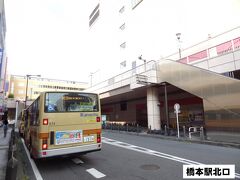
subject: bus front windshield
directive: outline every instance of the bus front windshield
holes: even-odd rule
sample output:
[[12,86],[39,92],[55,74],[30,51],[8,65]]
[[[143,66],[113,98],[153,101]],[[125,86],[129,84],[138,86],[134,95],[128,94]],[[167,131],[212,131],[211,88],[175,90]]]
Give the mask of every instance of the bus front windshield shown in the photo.
[[99,110],[98,107],[98,95],[94,94],[86,93],[72,93],[54,92],[50,92],[45,94],[45,112],[49,113],[52,112],[52,113],[57,112],[96,112]]

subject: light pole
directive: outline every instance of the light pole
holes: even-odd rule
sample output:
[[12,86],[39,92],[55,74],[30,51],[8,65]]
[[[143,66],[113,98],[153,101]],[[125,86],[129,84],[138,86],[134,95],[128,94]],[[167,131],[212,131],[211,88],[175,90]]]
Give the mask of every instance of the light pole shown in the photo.
[[90,72],[90,85],[92,88],[92,85],[93,75],[99,71],[100,70],[98,70],[94,72]]
[[180,42],[181,33],[176,33],[176,35],[179,45],[179,60],[181,60],[181,45],[180,47],[181,40]]
[[146,70],[146,59],[143,59],[141,54],[138,58],[140,60],[144,62],[144,73]]
[[28,75],[30,74],[26,75],[26,91],[25,96],[26,94],[25,99],[25,110],[27,106],[27,97],[28,85],[28,81],[29,77],[41,77],[41,75]]

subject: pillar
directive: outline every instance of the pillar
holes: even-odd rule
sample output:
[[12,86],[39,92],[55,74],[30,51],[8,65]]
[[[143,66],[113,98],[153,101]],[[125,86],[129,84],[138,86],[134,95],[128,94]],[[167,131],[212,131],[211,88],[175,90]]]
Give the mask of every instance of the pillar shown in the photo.
[[158,88],[156,87],[148,87],[147,92],[147,104],[148,122],[148,128],[152,127],[150,128],[153,130],[161,130],[160,109],[160,105],[158,92]]

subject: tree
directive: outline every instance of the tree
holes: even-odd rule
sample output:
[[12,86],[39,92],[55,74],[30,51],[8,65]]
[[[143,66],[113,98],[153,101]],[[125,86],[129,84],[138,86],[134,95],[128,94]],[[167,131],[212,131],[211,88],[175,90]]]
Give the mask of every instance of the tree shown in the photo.
[[14,94],[10,93],[8,96],[8,98],[14,98]]

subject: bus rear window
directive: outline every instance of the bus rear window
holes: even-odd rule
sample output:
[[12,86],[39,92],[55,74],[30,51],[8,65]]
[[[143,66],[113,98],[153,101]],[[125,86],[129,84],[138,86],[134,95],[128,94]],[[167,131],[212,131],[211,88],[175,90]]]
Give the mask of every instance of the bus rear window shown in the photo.
[[54,92],[50,92],[45,94],[45,112],[96,112],[99,110],[98,107],[98,95],[89,93],[72,93]]

